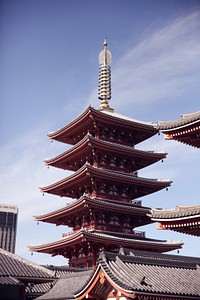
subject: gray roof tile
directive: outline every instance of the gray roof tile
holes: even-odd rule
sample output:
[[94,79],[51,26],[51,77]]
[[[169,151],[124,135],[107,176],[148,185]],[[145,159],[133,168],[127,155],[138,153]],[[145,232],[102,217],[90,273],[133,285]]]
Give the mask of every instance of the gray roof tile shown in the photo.
[[85,270],[81,272],[73,272],[68,274],[63,277],[58,279],[55,284],[50,291],[36,299],[40,300],[59,300],[70,299],[74,299],[74,296],[75,292],[81,288],[87,283],[94,271],[92,270]]
[[107,253],[106,252],[101,254],[99,262],[105,271],[115,283],[117,279],[117,284],[122,288],[130,291],[156,293],[172,295],[196,296],[200,296],[200,258],[193,258],[180,256],[160,254],[142,251],[135,251],[130,250],[129,253],[125,251],[126,255]]
[[25,259],[7,251],[0,249],[0,275],[3,276],[12,276],[17,278],[24,277],[29,278],[27,277],[36,278],[54,278],[54,272],[36,264],[29,261]]

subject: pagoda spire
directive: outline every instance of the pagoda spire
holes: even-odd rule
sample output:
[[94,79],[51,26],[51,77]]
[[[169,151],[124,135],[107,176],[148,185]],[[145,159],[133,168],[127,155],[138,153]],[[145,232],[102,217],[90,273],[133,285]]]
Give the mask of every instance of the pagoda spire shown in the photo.
[[104,48],[99,54],[99,62],[100,66],[99,69],[99,74],[98,93],[98,97],[101,101],[101,106],[100,104],[99,110],[107,110],[114,111],[109,105],[109,101],[111,98],[111,70],[110,65],[112,60],[112,56],[111,52],[107,49],[107,41],[105,38],[104,43]]

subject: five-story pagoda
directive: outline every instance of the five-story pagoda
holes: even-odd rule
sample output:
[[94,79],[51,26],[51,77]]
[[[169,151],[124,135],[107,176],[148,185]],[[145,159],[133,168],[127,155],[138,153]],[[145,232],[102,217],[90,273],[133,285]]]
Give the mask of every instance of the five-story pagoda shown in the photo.
[[111,72],[110,68],[111,54],[107,49],[107,42],[104,41],[104,50],[100,52],[99,59],[100,66],[99,71],[99,85],[98,98],[102,101],[99,109],[89,107],[76,119],[61,129],[53,133],[49,134],[49,138],[68,144],[73,145],[69,150],[51,159],[45,161],[46,165],[74,171],[72,175],[51,185],[41,188],[42,192],[73,198],[72,202],[60,209],[40,216],[36,216],[36,220],[71,227],[72,231],[63,235],[62,240],[38,246],[31,246],[29,250],[54,255],[61,255],[69,259],[69,265],[79,267],[95,267],[99,251],[102,247],[107,251],[118,252],[120,247],[159,252],[165,252],[180,248],[183,244],[175,242],[155,240],[145,237],[145,233],[135,231],[136,227],[152,223],[149,216],[150,208],[142,206],[138,198],[169,187],[172,181],[142,178],[138,176],[138,170],[165,158],[167,153],[151,151],[143,151],[135,149],[136,145],[158,133],[158,129],[151,123],[140,122],[117,113],[108,105],[111,98]]

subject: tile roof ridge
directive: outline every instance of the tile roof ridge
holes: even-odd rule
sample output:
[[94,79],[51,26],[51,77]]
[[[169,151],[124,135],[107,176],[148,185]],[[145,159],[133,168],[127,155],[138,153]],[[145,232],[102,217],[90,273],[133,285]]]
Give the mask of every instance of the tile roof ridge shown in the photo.
[[60,278],[61,279],[71,278],[76,277],[80,277],[88,275],[93,274],[94,270],[91,268],[89,269],[82,269],[82,271],[80,270],[70,272],[67,274],[61,275]]
[[200,258],[198,257],[181,256],[179,255],[168,254],[153,252],[141,250],[128,249],[124,249],[122,250],[130,251],[131,254],[126,254],[121,250],[119,250],[123,253],[115,253],[105,252],[104,254],[107,260],[111,259],[112,260],[118,260],[136,263],[147,264],[156,264],[164,266],[173,267],[195,268],[200,268]]
[[122,120],[129,121],[144,125],[148,125],[153,127],[155,128],[154,124],[155,125],[153,122],[148,122],[142,121],[135,119],[132,118],[116,112],[105,110],[101,110],[100,113],[109,115],[115,118],[121,119]]

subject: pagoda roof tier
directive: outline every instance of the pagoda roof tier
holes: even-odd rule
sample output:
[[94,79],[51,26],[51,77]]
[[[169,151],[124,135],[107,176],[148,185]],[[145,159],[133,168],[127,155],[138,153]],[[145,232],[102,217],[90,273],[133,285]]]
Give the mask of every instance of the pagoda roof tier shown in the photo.
[[62,208],[46,214],[35,216],[35,220],[39,221],[51,223],[55,223],[57,225],[68,225],[66,218],[75,217],[85,211],[89,211],[90,208],[94,208],[100,211],[113,212],[117,212],[118,214],[122,213],[131,216],[141,216],[145,217],[145,223],[139,225],[151,224],[151,219],[146,217],[150,212],[150,208],[146,207],[143,207],[138,204],[129,203],[113,202],[109,202],[104,200],[98,199],[90,198],[84,195],[80,199],[73,201]]
[[130,201],[137,198],[150,194],[167,187],[170,186],[171,182],[170,180],[166,180],[150,179],[139,177],[132,175],[122,173],[93,167],[88,164],[86,164],[76,172],[70,176],[51,185],[45,187],[41,187],[41,192],[45,193],[44,192],[52,194],[59,195],[62,197],[78,198],[85,194],[92,195],[97,197],[104,198],[112,200],[124,199],[124,201]]
[[200,148],[200,112],[196,112],[194,113],[181,115],[181,119],[173,121],[159,121],[158,123],[158,127],[165,135],[165,139],[171,140],[176,140],[194,147]]
[[176,209],[172,210],[167,209],[169,210],[160,209],[162,210],[154,209],[151,212],[151,219],[155,222],[159,222],[158,229],[167,230],[167,229],[179,232],[196,236],[200,236],[200,205],[194,205],[192,206],[177,206]]
[[97,126],[99,130],[100,124],[106,131],[106,125],[108,126],[107,130],[113,130],[113,132],[119,131],[120,135],[124,135],[124,129],[129,136],[130,143],[133,145],[137,144],[145,140],[159,132],[156,126],[149,122],[141,122],[136,120],[111,111],[105,110],[100,111],[96,109],[89,106],[82,114],[70,123],[62,128],[54,132],[48,134],[49,138],[62,142],[70,144],[75,144],[81,140],[88,132],[93,133],[98,133]]
[[96,159],[97,152],[105,153],[107,158],[110,155],[117,160],[121,160],[121,159],[129,161],[131,165],[131,172],[135,171],[145,167],[165,158],[167,154],[165,152],[147,151],[137,150],[132,147],[119,144],[98,139],[94,137],[90,134],[87,134],[84,138],[73,147],[65,152],[51,159],[45,160],[46,165],[51,166],[57,167],[63,169],[71,170],[76,171],[88,160],[88,161]]
[[29,250],[32,252],[47,253],[53,255],[51,256],[61,255],[67,258],[71,257],[73,248],[84,246],[87,247],[90,245],[95,244],[95,247],[100,248],[104,247],[105,250],[115,251],[121,247],[132,249],[144,250],[149,251],[153,251],[161,253],[170,251],[182,248],[183,243],[179,241],[173,241],[159,240],[147,238],[139,236],[134,236],[131,234],[110,233],[91,230],[82,229],[77,232],[73,233],[69,233],[67,237],[57,241],[36,246],[29,246]]

